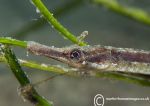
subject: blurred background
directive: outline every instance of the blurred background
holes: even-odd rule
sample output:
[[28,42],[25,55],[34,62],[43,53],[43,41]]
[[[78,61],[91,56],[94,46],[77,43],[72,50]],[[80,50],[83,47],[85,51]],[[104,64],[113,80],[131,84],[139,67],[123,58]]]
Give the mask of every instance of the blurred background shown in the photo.
[[[142,49],[146,50],[150,50],[150,27],[115,13],[102,6],[97,5],[86,0],[43,0],[47,7],[53,12],[55,17],[67,28],[74,34],[78,36],[84,31],[87,30],[90,34],[86,37],[86,41],[91,45],[95,45],[99,44],[104,45],[119,47],[124,47]],[[93,101],[95,94],[101,94],[105,97],[150,97],[150,91],[148,87],[146,87],[126,82],[107,79],[97,78],[77,78],[65,76],[59,76],[45,83],[40,85],[36,88],[40,94],[49,100],[53,101],[55,106],[94,106]],[[54,29],[49,24],[42,20],[40,14],[36,12],[36,8],[33,6],[29,0],[0,0],[0,36],[3,37],[5,36],[27,41],[35,41],[46,45],[53,46],[62,47],[67,46],[72,44],[71,42],[65,39]],[[33,105],[27,102],[23,102],[22,98],[18,96],[17,89],[20,85],[6,64],[0,63],[0,106],[31,106]],[[32,60],[43,63],[50,64],[61,64],[56,61],[42,57],[36,56],[31,55],[27,56],[26,50],[18,47],[12,47],[15,52],[17,57],[23,59]],[[39,81],[48,77],[52,76],[52,73],[23,67],[33,83]],[[105,106],[113,106],[111,105],[120,106],[150,106],[150,101],[105,101]],[[138,7],[150,13],[150,1],[146,0],[127,0],[120,0],[118,1],[124,5]],[[71,3],[69,6],[66,4]],[[41,21],[37,22],[40,18]]]

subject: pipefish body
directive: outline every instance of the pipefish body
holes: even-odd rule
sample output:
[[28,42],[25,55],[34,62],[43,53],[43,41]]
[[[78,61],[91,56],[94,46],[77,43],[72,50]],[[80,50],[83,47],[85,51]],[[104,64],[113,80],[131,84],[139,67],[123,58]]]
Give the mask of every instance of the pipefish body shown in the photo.
[[72,67],[83,70],[94,70],[108,72],[119,72],[135,74],[139,74],[150,75],[150,53],[149,51],[133,49],[131,48],[119,48],[108,46],[97,45],[93,46],[85,46],[81,47],[76,45],[62,48],[51,47],[34,42],[30,41],[28,41],[27,49],[28,51],[34,53],[32,54],[38,55],[45,56],[59,61],[63,63],[67,64],[71,67]]

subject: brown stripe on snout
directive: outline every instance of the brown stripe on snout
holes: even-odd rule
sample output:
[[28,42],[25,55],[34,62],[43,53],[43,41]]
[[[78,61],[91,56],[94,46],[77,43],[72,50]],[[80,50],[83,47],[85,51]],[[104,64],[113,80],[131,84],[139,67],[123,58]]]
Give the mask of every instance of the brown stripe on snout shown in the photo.
[[50,57],[51,58],[55,58],[62,57],[62,53],[58,51],[51,49],[52,48],[46,49],[43,48],[39,50],[39,53],[43,56]]
[[40,44],[35,42],[30,42],[27,47],[27,50],[32,53],[36,55],[39,55],[48,57],[53,58],[62,57],[63,55],[63,53],[61,51],[57,50],[55,49],[57,48],[53,48],[43,45]]

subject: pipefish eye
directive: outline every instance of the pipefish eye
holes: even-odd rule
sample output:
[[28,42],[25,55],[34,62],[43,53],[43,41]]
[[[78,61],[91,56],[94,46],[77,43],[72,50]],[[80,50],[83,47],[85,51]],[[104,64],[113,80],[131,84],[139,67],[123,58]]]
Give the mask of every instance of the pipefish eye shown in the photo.
[[71,51],[70,54],[70,58],[75,60],[79,60],[80,59],[82,55],[82,51],[77,49],[75,49]]

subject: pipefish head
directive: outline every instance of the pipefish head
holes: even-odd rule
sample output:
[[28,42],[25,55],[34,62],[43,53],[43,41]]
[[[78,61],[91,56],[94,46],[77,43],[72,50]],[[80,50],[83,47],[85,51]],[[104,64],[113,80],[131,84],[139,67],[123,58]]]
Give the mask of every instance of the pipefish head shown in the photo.
[[34,42],[28,42],[27,50],[30,52],[31,52],[36,55],[39,55],[48,57],[62,62],[63,63],[68,64],[70,66],[78,68],[84,67],[86,64],[87,53],[84,49],[84,47],[75,46],[71,46],[62,48],[51,47],[47,46]]

